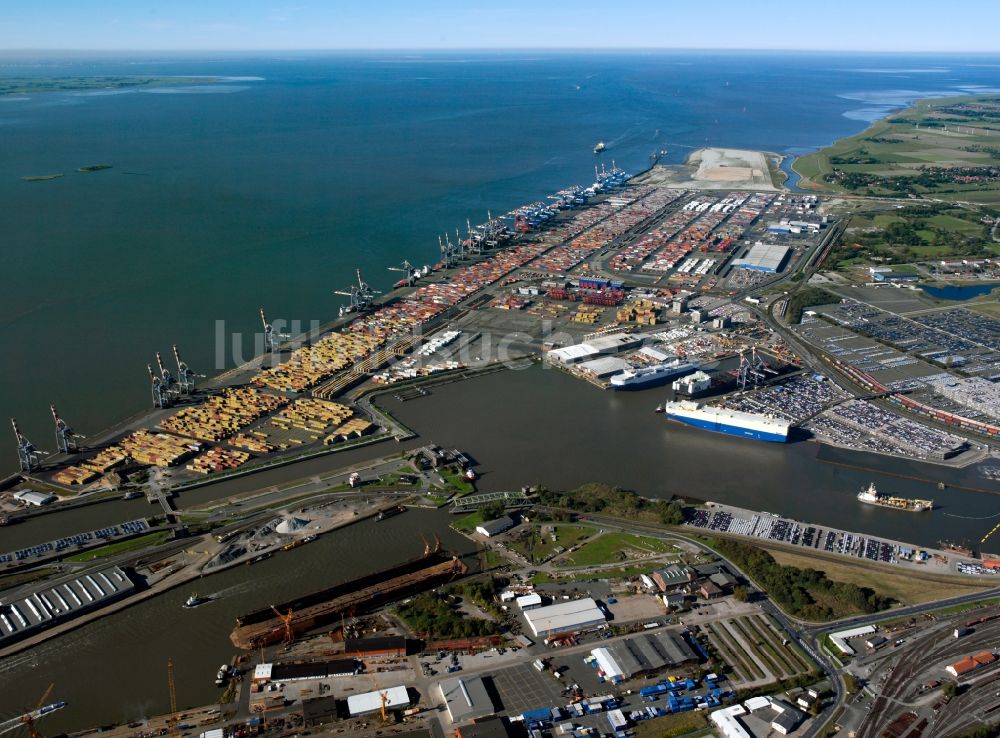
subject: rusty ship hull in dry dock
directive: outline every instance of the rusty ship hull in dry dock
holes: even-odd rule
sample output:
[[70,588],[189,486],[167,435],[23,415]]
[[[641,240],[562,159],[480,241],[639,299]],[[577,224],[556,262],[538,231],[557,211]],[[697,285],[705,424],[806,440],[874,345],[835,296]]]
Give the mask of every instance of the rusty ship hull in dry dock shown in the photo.
[[315,592],[282,604],[262,609],[239,617],[230,637],[236,647],[247,650],[279,642],[290,633],[295,636],[338,620],[343,615],[360,614],[412,594],[450,581],[468,573],[469,567],[458,558],[439,550],[435,550],[395,567]]

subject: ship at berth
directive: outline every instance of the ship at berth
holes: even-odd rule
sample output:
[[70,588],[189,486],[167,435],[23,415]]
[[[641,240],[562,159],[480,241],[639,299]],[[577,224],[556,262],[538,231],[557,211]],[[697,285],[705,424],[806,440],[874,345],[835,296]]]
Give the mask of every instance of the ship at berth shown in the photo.
[[698,402],[686,401],[669,402],[664,405],[664,412],[668,418],[692,426],[716,432],[763,441],[783,443],[787,441],[790,428],[790,421],[781,418],[703,405]]
[[610,378],[610,386],[616,390],[625,390],[640,389],[665,384],[674,379],[695,372],[699,367],[694,364],[680,359],[676,359],[670,362],[638,368],[629,368]]

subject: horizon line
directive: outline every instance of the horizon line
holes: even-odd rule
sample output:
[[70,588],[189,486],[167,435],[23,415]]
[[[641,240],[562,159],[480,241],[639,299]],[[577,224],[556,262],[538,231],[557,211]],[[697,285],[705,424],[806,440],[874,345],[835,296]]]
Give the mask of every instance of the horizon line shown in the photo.
[[131,48],[55,48],[31,47],[0,49],[0,55],[27,53],[85,53],[89,54],[112,53],[321,53],[329,54],[340,53],[469,53],[538,52],[555,53],[590,52],[647,53],[652,52],[774,53],[861,54],[902,55],[907,54],[948,55],[1000,55],[1000,49],[989,50],[947,49],[863,49],[752,47],[684,47],[650,46],[623,47],[619,46],[544,47],[529,46],[491,47],[381,47],[293,48],[270,47],[262,48],[151,48],[147,49]]

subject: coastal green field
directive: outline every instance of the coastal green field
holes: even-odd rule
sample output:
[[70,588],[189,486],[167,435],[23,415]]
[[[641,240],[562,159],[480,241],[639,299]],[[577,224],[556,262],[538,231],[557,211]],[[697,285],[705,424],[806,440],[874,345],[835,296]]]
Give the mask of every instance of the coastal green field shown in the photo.
[[53,92],[64,92],[98,90],[120,90],[183,85],[209,84],[219,81],[217,78],[205,77],[108,76],[69,76],[65,77],[0,77],[0,96]]
[[574,566],[590,566],[613,563],[638,557],[663,554],[675,550],[672,545],[660,539],[621,532],[613,532],[604,534],[585,544],[578,550],[566,557],[565,563]]
[[966,96],[924,100],[903,111],[876,122],[860,134],[840,140],[823,150],[797,159],[792,168],[801,175],[800,187],[827,192],[863,195],[905,197],[920,196],[949,201],[960,201],[1000,206],[1000,178],[996,173],[1000,163],[1000,98],[993,96]]
[[995,217],[993,209],[982,206],[920,200],[888,210],[883,207],[876,210],[857,210],[849,216],[848,227],[838,246],[827,260],[826,267],[831,269],[844,268],[856,264],[881,263],[898,264],[939,259],[966,258],[987,258],[1000,254],[1000,243],[991,236],[991,226],[987,221]]

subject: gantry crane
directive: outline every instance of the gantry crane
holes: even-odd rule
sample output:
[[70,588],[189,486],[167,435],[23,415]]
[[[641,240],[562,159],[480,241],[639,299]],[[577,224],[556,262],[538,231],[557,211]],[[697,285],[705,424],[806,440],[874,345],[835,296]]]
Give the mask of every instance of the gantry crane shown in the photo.
[[36,448],[21,432],[17,423],[16,419],[12,417],[11,420],[12,427],[17,441],[19,462],[21,471],[28,472],[33,472],[39,469],[41,465],[40,454]]
[[165,408],[170,406],[170,395],[160,378],[153,371],[151,365],[147,364],[147,369],[151,384],[151,391],[153,407],[158,408]]
[[177,380],[180,392],[189,395],[194,393],[196,381],[196,378],[205,376],[195,373],[181,358],[177,347],[175,343],[172,347],[178,370]]
[[380,293],[374,290],[363,280],[360,269],[356,269],[356,277],[357,283],[353,285],[347,290],[336,290],[333,294],[349,297],[350,301],[349,305],[341,307],[339,312],[341,317],[347,313],[362,312],[371,307],[374,301],[375,295]]
[[170,705],[170,712],[167,718],[167,726],[171,738],[179,738],[180,734],[178,726],[176,694],[172,659],[168,658],[167,667],[168,686]]
[[292,622],[294,618],[293,610],[289,608],[286,614],[283,614],[272,605],[271,608],[277,617],[281,620],[284,630],[284,639],[285,643],[290,644],[294,642],[294,631],[292,627]]
[[50,404],[50,408],[55,426],[55,433],[58,451],[67,454],[77,452],[79,449],[78,439],[83,437],[75,433],[59,415],[54,404]]
[[388,267],[388,271],[401,272],[406,276],[401,281],[407,286],[412,286],[420,274],[419,270],[411,264],[408,260],[404,260],[400,266],[394,266]]
[[[19,716],[0,724],[0,735],[9,732],[23,725],[26,726],[28,733],[28,738],[43,738],[35,726],[35,721],[42,716],[42,708],[54,688],[54,682],[48,686],[48,687],[39,700],[37,706],[34,710],[30,710],[25,709],[23,714]],[[57,705],[50,706],[43,714],[49,714],[64,706],[64,703],[57,703]]]

